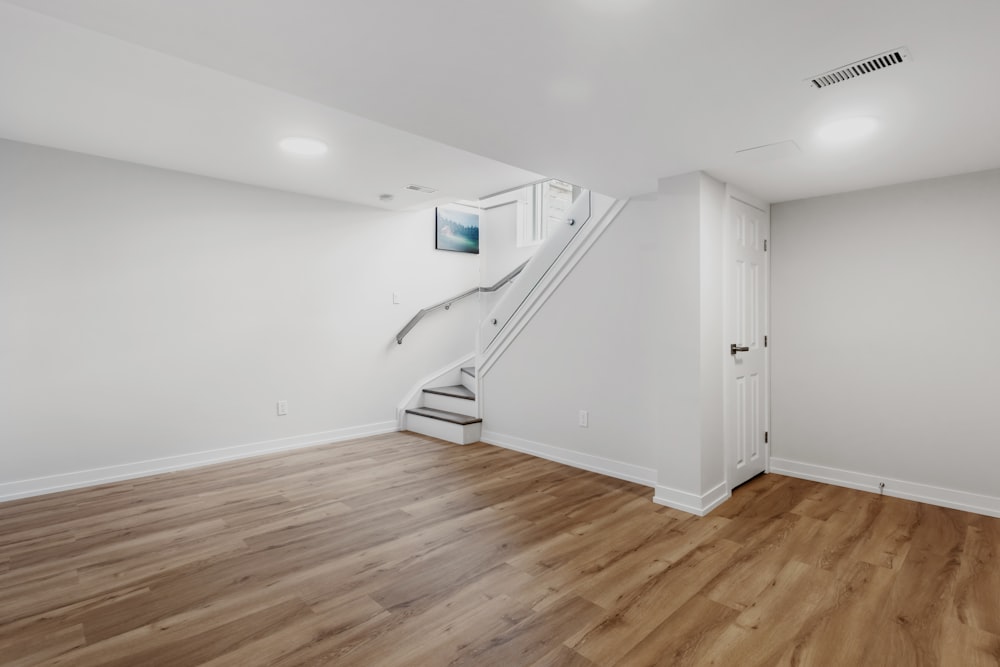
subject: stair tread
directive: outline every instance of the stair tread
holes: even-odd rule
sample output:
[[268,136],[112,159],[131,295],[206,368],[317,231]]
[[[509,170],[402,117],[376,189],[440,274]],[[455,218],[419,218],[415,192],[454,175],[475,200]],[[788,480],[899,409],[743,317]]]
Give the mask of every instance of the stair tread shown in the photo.
[[482,422],[481,418],[474,417],[457,413],[431,408],[421,407],[406,409],[406,413],[430,418],[457,424],[462,426]]
[[476,369],[473,365],[468,367],[463,367],[462,366],[461,371],[475,378],[476,376]]
[[463,399],[472,400],[476,398],[475,393],[462,385],[454,385],[451,386],[427,388],[423,389],[424,392]]

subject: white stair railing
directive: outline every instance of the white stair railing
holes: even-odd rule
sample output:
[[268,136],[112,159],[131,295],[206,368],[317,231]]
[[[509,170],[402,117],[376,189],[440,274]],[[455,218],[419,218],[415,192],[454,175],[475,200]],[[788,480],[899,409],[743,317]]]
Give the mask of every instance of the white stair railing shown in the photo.
[[573,239],[591,218],[592,211],[590,190],[584,190],[576,199],[561,223],[550,227],[547,237],[537,251],[525,265],[517,285],[506,292],[481,324],[480,329],[480,346],[483,351],[488,350],[499,334],[535,288],[545,277]]
[[480,326],[477,359],[477,382],[481,390],[483,379],[507,348],[544,304],[626,206],[629,200],[619,200],[593,193],[585,193],[575,202],[568,215],[566,221],[530,260],[518,280],[506,293]]

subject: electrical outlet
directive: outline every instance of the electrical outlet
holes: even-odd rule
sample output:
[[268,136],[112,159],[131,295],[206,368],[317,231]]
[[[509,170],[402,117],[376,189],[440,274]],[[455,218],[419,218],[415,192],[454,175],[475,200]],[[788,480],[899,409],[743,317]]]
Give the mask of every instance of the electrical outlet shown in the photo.
[[288,414],[288,400],[279,400],[277,403],[277,416],[284,416]]
[[401,304],[401,297],[399,292],[393,292],[392,295],[392,303],[395,304]]
[[586,410],[579,410],[579,427],[588,427],[589,423],[589,412]]

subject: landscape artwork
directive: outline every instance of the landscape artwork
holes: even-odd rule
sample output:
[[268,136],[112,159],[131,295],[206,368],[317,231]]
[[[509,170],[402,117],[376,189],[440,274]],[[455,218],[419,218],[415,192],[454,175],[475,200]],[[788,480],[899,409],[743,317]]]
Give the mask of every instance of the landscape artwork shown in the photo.
[[479,254],[479,214],[477,209],[453,204],[436,208],[436,242],[435,247],[440,250],[444,250]]

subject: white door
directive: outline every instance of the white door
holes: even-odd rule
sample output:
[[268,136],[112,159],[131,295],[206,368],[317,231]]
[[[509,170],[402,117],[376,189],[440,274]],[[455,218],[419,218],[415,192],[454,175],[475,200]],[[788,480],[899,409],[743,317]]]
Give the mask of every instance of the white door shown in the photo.
[[724,406],[727,476],[728,487],[732,489],[766,470],[768,458],[767,436],[769,409],[768,317],[769,269],[767,242],[769,238],[769,209],[767,205],[747,203],[746,198],[730,192],[727,196],[724,241],[725,280],[724,297],[725,350],[719,350],[724,357]]

